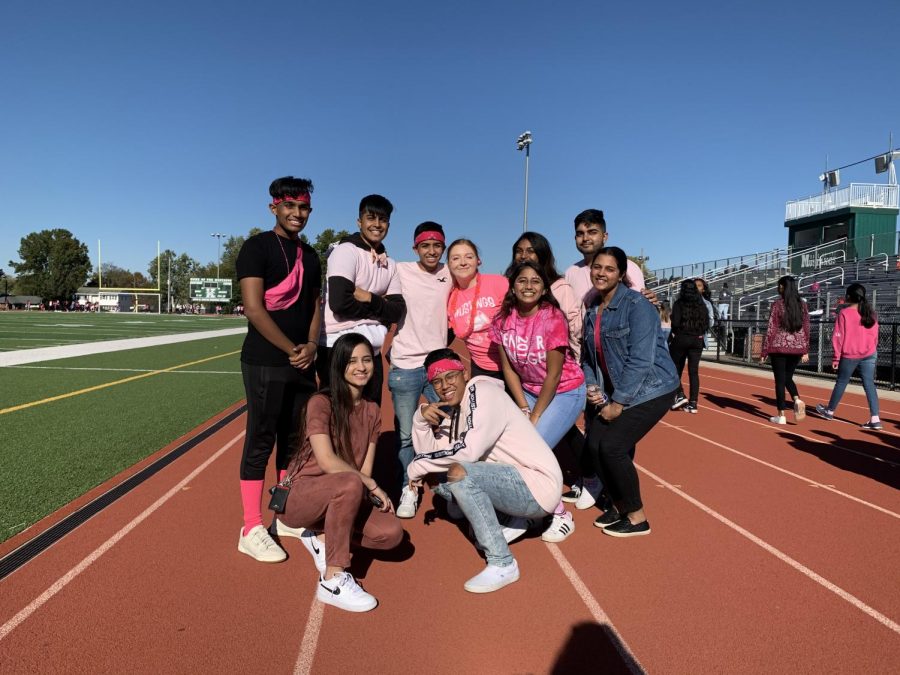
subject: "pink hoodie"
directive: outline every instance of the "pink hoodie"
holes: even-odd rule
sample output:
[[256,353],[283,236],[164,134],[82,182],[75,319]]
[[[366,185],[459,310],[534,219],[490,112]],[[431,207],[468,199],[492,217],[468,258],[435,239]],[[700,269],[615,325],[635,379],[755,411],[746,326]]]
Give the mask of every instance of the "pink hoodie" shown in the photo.
[[417,409],[413,419],[412,439],[416,454],[408,469],[409,479],[418,479],[429,473],[445,473],[452,463],[470,463],[481,461],[507,464],[516,468],[538,504],[548,513],[552,513],[559,502],[562,486],[562,474],[555,456],[528,419],[505,392],[503,382],[487,376],[476,376],[467,382],[460,410],[458,438],[449,439],[449,420],[444,420],[437,437],[429,424]]
[[865,328],[861,323],[861,318],[856,306],[851,305],[846,307],[839,312],[836,319],[832,341],[835,361],[841,358],[860,359],[868,357],[876,352],[879,332],[877,320],[871,328]]

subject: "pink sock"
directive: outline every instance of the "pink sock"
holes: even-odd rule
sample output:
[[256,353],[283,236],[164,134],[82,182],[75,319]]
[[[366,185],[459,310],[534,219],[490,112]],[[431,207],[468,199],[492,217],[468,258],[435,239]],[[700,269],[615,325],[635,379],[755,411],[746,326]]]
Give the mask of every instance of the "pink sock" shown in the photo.
[[560,501],[557,506],[554,512],[554,515],[563,515],[566,513],[566,509],[564,503],[565,502]]
[[880,423],[880,417],[877,415],[873,415],[875,416],[871,416],[870,421],[872,423]]
[[286,476],[287,474],[287,469],[277,470],[277,476],[279,484]]
[[246,536],[249,531],[254,527],[262,524],[261,502],[264,485],[264,481],[260,480],[256,481],[252,480],[241,480],[240,484],[241,498],[243,510],[244,524],[243,534]]

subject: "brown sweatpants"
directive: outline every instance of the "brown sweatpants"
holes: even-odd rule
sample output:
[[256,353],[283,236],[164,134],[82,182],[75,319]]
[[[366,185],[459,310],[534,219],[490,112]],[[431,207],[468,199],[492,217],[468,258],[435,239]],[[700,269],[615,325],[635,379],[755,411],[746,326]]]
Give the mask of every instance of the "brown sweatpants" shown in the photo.
[[367,490],[358,476],[349,472],[341,472],[312,477],[301,477],[293,482],[284,513],[278,518],[286,525],[293,528],[302,527],[325,532],[326,565],[344,568],[349,568],[351,557],[350,550],[351,536],[355,533],[361,535],[361,545],[366,548],[387,550],[396,547],[403,538],[403,528],[394,514],[380,511],[372,506],[366,497]]

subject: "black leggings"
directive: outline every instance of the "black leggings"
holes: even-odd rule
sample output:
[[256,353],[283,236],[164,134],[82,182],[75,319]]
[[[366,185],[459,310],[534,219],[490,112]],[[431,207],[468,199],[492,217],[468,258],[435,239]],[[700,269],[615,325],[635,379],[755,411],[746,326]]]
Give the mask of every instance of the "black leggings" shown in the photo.
[[276,468],[285,470],[298,441],[299,416],[306,402],[315,390],[315,384],[312,368],[302,371],[290,366],[265,366],[242,363],[241,367],[247,402],[247,425],[240,470],[240,480],[264,480],[268,461],[274,446],[276,450]]
[[801,355],[770,353],[769,356],[771,362],[775,380],[775,384],[776,404],[779,411],[784,411],[786,408],[785,387],[791,396],[793,401],[799,398],[798,391],[793,379],[794,372],[801,359]]
[[587,432],[586,448],[595,462],[596,469],[609,495],[624,515],[642,509],[638,475],[633,460],[635,446],[662,418],[674,402],[674,390],[658,397],[624,410],[619,417],[608,423],[599,416],[591,419]]
[[[703,347],[703,337],[683,334],[673,335],[670,347],[670,353],[677,369],[680,381],[685,364],[687,360],[690,387],[689,402],[696,404],[699,393],[699,364]],[[679,382],[679,393],[684,394]]]

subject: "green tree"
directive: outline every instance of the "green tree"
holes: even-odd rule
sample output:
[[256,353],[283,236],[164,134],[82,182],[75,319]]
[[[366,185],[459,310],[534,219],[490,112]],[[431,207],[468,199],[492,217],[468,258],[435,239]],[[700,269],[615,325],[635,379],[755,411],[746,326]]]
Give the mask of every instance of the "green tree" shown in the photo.
[[[190,278],[199,276],[200,264],[185,253],[179,254],[169,248],[160,253],[159,286],[164,303],[164,307],[170,291],[173,305],[190,303]],[[157,260],[155,256],[148,264],[148,270],[151,286],[157,286]],[[173,307],[167,307],[167,311],[172,311]]]
[[60,228],[31,233],[21,239],[18,254],[21,262],[8,262],[18,276],[18,287],[23,293],[36,295],[45,300],[68,301],[85,282],[92,269],[87,247],[76,238],[67,230]]
[[[350,235],[348,231],[343,229],[336,231],[331,228],[327,228],[316,236],[315,242],[311,244],[312,248],[316,251],[320,259],[322,274],[322,283],[324,288],[327,255],[330,244],[336,244],[342,239]],[[305,235],[301,235],[301,238],[308,243]]]

